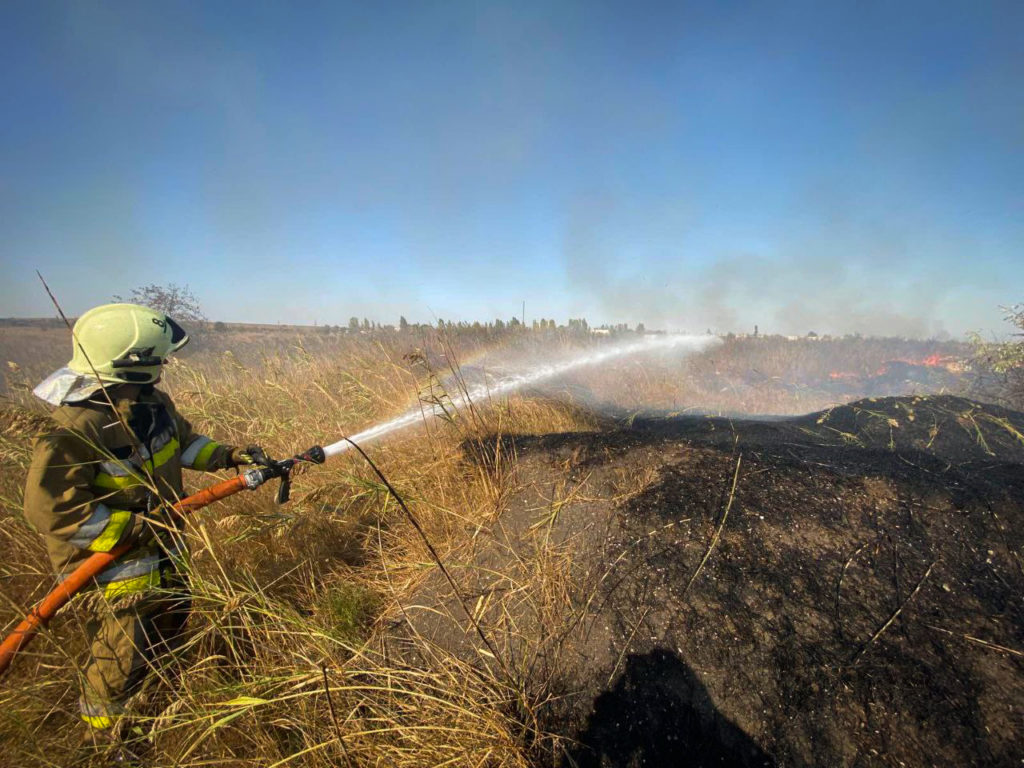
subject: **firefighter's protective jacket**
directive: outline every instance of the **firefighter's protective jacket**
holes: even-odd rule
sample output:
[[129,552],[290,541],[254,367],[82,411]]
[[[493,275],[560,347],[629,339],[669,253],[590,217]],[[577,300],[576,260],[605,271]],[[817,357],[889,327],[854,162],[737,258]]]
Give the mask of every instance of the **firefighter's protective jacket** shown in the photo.
[[[102,391],[85,401],[60,406],[52,415],[56,428],[37,439],[26,484],[25,513],[28,520],[45,536],[50,558],[57,574],[67,574],[92,553],[110,550],[122,542],[136,541],[147,524],[143,514],[162,503],[172,503],[183,496],[182,467],[203,471],[227,467],[232,448],[195,433],[188,421],[179,415],[167,395],[151,386],[121,385],[108,389],[114,410]],[[108,596],[140,591],[159,584],[160,559],[167,547],[166,537],[163,545],[155,539],[128,552],[97,578]]]

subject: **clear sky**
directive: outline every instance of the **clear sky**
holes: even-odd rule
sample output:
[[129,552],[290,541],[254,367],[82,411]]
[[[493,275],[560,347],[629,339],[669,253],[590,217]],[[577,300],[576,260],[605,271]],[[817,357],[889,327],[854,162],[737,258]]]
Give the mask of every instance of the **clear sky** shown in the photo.
[[148,282],[188,284],[214,320],[345,324],[352,314],[386,322],[511,317],[526,299],[528,316],[645,323],[650,327],[738,330],[935,334],[1001,330],[999,306],[1024,300],[1024,2],[1008,2],[483,2],[7,2],[0,9],[0,317],[53,314],[34,273],[39,268],[71,314]]

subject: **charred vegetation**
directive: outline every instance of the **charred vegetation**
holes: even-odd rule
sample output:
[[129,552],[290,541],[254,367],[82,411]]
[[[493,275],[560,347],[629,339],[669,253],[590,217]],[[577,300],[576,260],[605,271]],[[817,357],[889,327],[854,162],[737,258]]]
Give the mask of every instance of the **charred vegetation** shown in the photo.
[[[517,454],[516,485],[500,515],[455,562],[476,616],[524,677],[545,736],[536,747],[550,764],[592,766],[673,765],[673,756],[685,753],[694,765],[1014,765],[1019,759],[1019,702],[1024,697],[1022,528],[1024,513],[1024,415],[954,397],[870,399],[805,417],[769,422],[696,417],[637,418],[626,428],[595,434],[513,438],[505,451]],[[407,607],[417,632],[467,658],[480,657],[440,586],[429,580]]]

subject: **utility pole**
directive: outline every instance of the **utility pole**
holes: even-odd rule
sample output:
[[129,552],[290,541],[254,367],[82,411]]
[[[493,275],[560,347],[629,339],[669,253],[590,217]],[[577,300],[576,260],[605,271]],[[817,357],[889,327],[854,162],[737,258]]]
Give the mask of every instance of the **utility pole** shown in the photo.
[[521,318],[523,327],[525,328],[525,305],[526,303],[525,298],[522,303],[522,316]]

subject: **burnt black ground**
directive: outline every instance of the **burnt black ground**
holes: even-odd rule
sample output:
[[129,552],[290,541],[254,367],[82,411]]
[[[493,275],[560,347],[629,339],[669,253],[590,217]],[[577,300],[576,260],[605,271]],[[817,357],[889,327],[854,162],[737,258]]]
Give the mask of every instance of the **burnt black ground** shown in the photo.
[[[543,704],[536,711],[540,727],[565,739],[538,740],[537,763],[588,766],[833,766],[1020,765],[1024,755],[1024,565],[1024,415],[951,397],[866,400],[812,416],[769,422],[700,418],[645,418],[599,433],[509,438],[504,449],[516,452],[514,487],[495,522],[474,536],[474,545],[448,562],[509,668]],[[432,576],[408,611],[417,630],[449,648],[488,664],[447,587]]]

